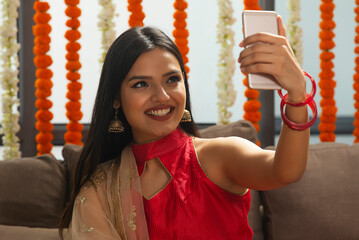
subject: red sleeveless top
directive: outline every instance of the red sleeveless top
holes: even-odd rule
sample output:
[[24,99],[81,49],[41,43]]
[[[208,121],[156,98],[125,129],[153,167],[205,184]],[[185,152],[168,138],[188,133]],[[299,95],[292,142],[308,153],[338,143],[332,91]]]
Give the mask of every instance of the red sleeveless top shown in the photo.
[[148,200],[144,198],[144,206],[150,239],[197,239],[224,239],[229,240],[234,239],[247,240],[252,239],[253,234],[248,224],[247,217],[250,205],[250,191],[243,195],[237,195],[222,189],[211,181],[201,167],[197,158],[192,138],[188,136],[179,128],[167,136],[156,141],[139,145],[131,145],[137,163],[139,175],[143,172],[145,161],[158,158],[172,177],[171,181],[167,184],[165,188]]

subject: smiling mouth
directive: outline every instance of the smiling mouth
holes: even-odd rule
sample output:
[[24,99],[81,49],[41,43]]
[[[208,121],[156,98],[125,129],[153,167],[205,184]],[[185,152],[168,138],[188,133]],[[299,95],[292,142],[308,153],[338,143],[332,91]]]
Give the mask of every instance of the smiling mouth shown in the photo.
[[165,116],[171,112],[172,108],[164,108],[166,109],[155,110],[151,110],[146,112],[146,114],[153,116],[160,117],[161,117]]

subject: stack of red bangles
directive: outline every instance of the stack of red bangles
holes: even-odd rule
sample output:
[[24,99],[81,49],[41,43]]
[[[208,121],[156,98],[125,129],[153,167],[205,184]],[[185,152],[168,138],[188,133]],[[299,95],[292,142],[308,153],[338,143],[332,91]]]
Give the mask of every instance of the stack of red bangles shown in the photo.
[[[281,90],[278,90],[278,93],[282,100],[280,105],[281,115],[283,122],[290,128],[294,130],[302,131],[305,130],[313,125],[317,119],[317,107],[314,98],[316,91],[316,85],[315,81],[312,76],[307,73],[307,72],[303,71],[305,76],[306,76],[311,80],[312,84],[312,90],[310,94],[307,94],[307,97],[304,102],[298,103],[292,103],[288,101],[287,100],[287,94],[283,96]],[[313,114],[312,118],[309,122],[301,124],[295,123],[289,120],[284,113],[283,109],[286,104],[296,107],[307,105],[311,108]]]

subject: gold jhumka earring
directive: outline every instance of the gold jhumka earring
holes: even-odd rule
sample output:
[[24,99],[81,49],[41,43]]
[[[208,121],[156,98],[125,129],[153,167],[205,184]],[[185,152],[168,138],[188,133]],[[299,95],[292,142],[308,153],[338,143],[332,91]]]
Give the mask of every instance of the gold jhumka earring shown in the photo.
[[114,119],[110,122],[108,130],[109,133],[123,133],[124,131],[124,129],[123,122],[119,120],[117,115],[119,110],[119,108],[118,108],[116,109],[115,110],[115,115]]
[[181,121],[182,122],[190,122],[192,121],[190,112],[189,111],[185,109],[182,116]]

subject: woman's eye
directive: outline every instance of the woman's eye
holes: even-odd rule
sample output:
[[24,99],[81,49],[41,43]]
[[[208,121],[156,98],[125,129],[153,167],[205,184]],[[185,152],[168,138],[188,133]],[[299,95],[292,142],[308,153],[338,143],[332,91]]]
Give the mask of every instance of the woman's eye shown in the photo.
[[171,83],[174,82],[179,82],[180,81],[180,77],[176,76],[171,76],[168,80],[167,82]]
[[134,88],[138,88],[147,87],[148,86],[146,82],[142,81],[136,83],[131,87]]

